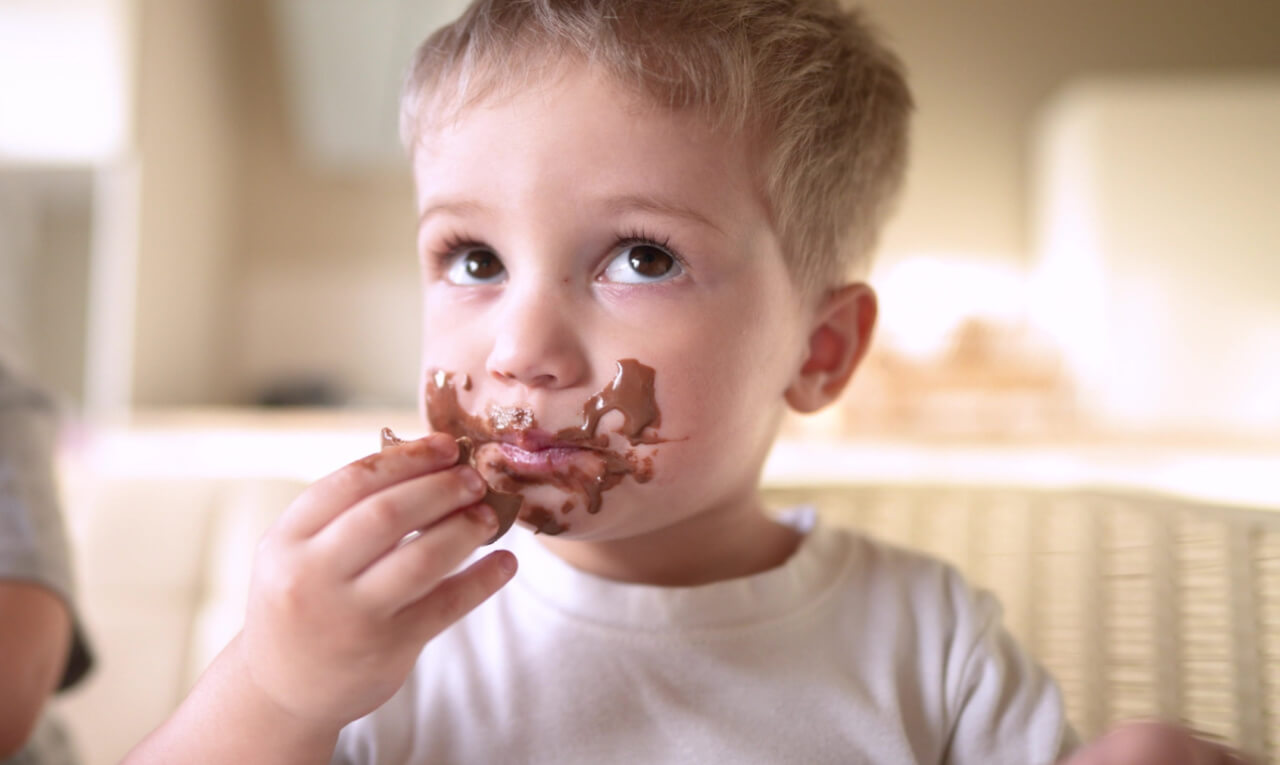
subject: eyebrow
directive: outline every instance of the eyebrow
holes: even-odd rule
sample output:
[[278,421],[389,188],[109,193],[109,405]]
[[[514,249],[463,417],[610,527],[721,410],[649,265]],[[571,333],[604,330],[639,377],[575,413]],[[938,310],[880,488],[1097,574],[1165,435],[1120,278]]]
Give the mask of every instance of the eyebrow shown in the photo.
[[723,234],[723,230],[717,224],[696,210],[673,201],[654,196],[642,194],[629,194],[612,197],[605,200],[605,207],[614,213],[625,212],[635,210],[650,212],[671,217],[683,218],[704,225]]
[[[624,194],[603,199],[603,206],[612,214],[637,210],[690,220],[724,233],[722,228],[706,216],[694,209],[670,200],[647,194]],[[420,214],[418,221],[420,228],[432,215],[443,214],[463,215],[489,212],[491,208],[477,200],[471,199],[447,199],[426,206]]]
[[464,199],[449,200],[427,205],[419,215],[418,222],[420,229],[429,217],[437,214],[446,213],[460,216],[468,214],[481,213],[487,211],[488,207],[476,200]]

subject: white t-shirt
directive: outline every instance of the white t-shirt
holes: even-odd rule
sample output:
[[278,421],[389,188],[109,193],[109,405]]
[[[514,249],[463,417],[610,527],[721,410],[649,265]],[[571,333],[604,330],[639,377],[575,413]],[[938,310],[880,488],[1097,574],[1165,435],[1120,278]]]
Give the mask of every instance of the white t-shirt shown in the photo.
[[333,762],[338,763],[861,763],[945,763],[983,765],[1038,765],[1054,762],[1075,744],[1056,686],[1043,670],[1018,648],[1000,624],[1000,608],[992,596],[972,590],[955,570],[936,560],[861,537],[852,531],[816,525],[811,509],[791,512],[786,520],[806,534],[799,548],[783,566],[749,577],[684,589],[617,583],[576,570],[551,554],[521,528],[507,535],[521,565],[516,579],[473,613],[428,644],[403,688],[384,707],[344,728]]

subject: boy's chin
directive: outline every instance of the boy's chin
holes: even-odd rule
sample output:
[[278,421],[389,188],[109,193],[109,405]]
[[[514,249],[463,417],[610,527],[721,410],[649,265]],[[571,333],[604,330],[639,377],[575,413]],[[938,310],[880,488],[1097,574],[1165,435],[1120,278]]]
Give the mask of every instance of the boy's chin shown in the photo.
[[551,486],[531,486],[523,488],[518,492],[524,500],[516,523],[539,535],[577,541],[597,541],[616,536],[626,524],[623,517],[632,512],[633,498],[624,495],[621,486],[618,493],[604,492],[598,510],[593,513],[588,511],[588,500],[583,496]]
[[516,522],[536,533],[551,536],[571,536],[578,516],[586,515],[585,509],[578,507],[574,497],[565,491],[552,486],[527,486],[517,491],[524,500]]

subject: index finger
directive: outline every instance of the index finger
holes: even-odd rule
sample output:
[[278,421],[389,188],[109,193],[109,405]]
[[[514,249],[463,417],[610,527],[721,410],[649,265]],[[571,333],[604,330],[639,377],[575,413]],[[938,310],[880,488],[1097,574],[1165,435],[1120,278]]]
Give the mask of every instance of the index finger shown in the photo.
[[297,538],[311,537],[354,504],[368,496],[400,482],[435,472],[454,465],[458,459],[458,447],[455,440],[446,434],[436,433],[419,439],[386,445],[382,450],[355,461],[320,479],[306,488],[284,513],[279,522],[280,528],[286,533]]

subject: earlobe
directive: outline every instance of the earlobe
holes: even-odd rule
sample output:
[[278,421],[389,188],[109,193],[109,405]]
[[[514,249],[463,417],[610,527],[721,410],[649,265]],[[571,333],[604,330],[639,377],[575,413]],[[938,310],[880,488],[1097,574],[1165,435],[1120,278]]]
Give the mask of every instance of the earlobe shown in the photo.
[[802,413],[814,412],[834,401],[845,388],[869,346],[877,316],[877,301],[874,291],[863,282],[843,286],[826,297],[816,314],[808,339],[808,353],[785,395],[788,404],[795,410]]

